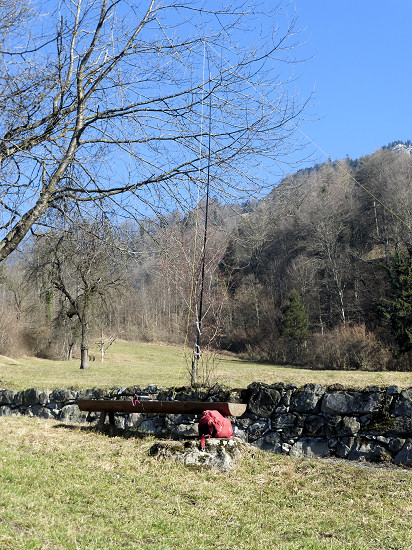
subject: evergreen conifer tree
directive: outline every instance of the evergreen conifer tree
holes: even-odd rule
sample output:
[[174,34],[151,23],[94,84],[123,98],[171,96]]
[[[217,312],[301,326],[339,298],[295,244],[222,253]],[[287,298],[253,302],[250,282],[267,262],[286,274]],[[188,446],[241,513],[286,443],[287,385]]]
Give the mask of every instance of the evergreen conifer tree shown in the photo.
[[281,332],[284,338],[290,342],[298,346],[304,343],[309,338],[309,324],[308,319],[304,305],[301,302],[299,294],[296,290],[292,290],[289,296],[289,301],[284,310],[284,314],[281,325]]
[[397,250],[391,265],[387,268],[391,284],[391,298],[383,300],[379,310],[388,324],[398,348],[395,354],[400,354],[408,352],[412,350],[412,248],[408,248],[407,252],[401,252]]

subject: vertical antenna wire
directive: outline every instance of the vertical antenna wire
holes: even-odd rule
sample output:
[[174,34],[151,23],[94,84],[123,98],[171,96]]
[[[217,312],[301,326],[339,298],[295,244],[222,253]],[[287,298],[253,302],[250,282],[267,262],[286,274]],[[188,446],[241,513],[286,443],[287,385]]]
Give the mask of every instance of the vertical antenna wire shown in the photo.
[[[208,232],[209,201],[210,197],[210,156],[211,148],[212,110],[212,96],[210,92],[209,97],[209,112],[208,135],[208,157],[207,172],[206,193],[205,214],[204,231],[202,252],[201,261],[201,274],[200,278],[201,282],[200,286],[199,305],[198,314],[196,324],[197,333],[192,366],[191,381],[192,385],[196,385],[198,381],[198,367],[201,355],[202,318],[205,275],[206,251]],[[208,57],[209,87],[211,82],[211,78],[209,61]]]
[[[196,205],[195,228],[194,244],[192,265],[191,282],[190,289],[188,310],[186,324],[185,338],[183,348],[181,363],[178,375],[178,379],[179,381],[183,366],[187,345],[190,323],[190,318],[192,311],[192,306],[194,290],[196,265],[196,260],[199,223],[199,213],[200,191],[201,167],[203,155],[203,132],[204,110],[204,84],[202,87],[201,116],[200,127],[199,159],[198,179],[197,186],[197,201]],[[205,83],[205,59],[206,53],[205,41],[203,41],[203,61],[202,82]],[[174,397],[176,385],[174,386],[172,397]]]

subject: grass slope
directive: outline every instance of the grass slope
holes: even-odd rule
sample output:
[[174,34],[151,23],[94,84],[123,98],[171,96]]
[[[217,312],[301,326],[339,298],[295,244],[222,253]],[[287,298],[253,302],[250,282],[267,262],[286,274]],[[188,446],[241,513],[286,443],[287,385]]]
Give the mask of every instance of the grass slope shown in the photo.
[[245,549],[267,550],[312,549],[345,550],[412,549],[412,474],[398,469],[362,468],[349,463],[303,460],[251,450],[234,471],[228,475],[190,470],[181,465],[158,461],[146,453],[153,440],[113,438],[79,427],[26,418],[2,418],[0,424],[0,547],[4,550],[35,549],[42,550],[77,549],[88,550],[138,548],[142,550]]
[[[104,363],[100,363],[97,349],[93,352],[96,358],[88,371],[79,370],[79,361],[51,361],[35,358],[27,358],[13,359],[0,356],[0,387],[19,390],[34,387],[49,389],[66,387],[75,389],[96,387],[100,388],[155,384],[162,386],[187,385],[189,381],[188,361],[181,348],[173,346],[116,341],[107,352]],[[306,383],[314,382],[325,385],[337,383],[352,387],[364,387],[370,385],[412,387],[412,373],[345,371],[319,371],[256,363],[226,356],[218,359],[211,370],[211,382],[218,382],[233,387],[245,387],[253,381],[259,381],[269,383],[282,382],[289,383],[294,382],[300,386]]]

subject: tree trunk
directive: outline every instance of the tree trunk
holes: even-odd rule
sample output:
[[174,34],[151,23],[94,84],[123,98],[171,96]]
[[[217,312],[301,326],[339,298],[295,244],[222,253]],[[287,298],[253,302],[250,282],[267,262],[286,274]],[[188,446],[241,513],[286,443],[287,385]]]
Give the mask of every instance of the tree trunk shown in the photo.
[[104,341],[103,328],[101,331],[101,340],[100,345],[101,357],[101,361],[103,364],[104,360],[105,351],[104,346]]
[[68,347],[67,360],[70,361],[72,360],[72,356],[74,345],[74,343],[70,343]]
[[89,369],[89,355],[88,332],[88,322],[82,319],[81,324],[82,333],[81,336],[81,362],[80,369]]

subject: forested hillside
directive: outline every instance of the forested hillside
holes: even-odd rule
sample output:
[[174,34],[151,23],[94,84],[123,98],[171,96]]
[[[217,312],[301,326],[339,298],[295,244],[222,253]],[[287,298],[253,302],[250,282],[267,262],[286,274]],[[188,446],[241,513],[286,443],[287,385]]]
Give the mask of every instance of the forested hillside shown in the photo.
[[[202,339],[203,347],[241,352],[259,359],[310,365],[314,367],[410,370],[412,353],[412,162],[409,144],[394,143],[358,160],[331,161],[286,177],[264,200],[237,205],[224,205],[215,200],[210,203],[206,252]],[[86,351],[98,342],[104,349],[110,337],[179,343],[194,342],[200,287],[205,204],[201,202],[195,211],[174,213],[159,220],[128,221],[115,229],[104,214],[88,219],[72,216],[61,221],[60,229],[44,230],[28,239],[12,259],[2,264],[0,306],[0,354],[17,354],[25,351],[60,358]]]
[[[355,161],[347,160],[326,163],[309,170],[303,170],[285,179],[257,209],[240,223],[233,235],[221,266],[231,289],[231,316],[223,340],[226,345],[236,345],[239,349],[247,345],[268,358],[287,361],[295,360],[342,367],[377,368],[379,363],[387,366],[391,356],[397,357],[396,366],[406,368],[409,362],[406,358],[411,346],[411,286],[410,272],[412,225],[412,158],[407,147],[392,146]],[[300,311],[291,312],[291,293],[297,291],[301,307]],[[295,314],[296,335],[284,330],[283,324]],[[302,338],[299,333],[305,323],[306,313],[310,337]]]

